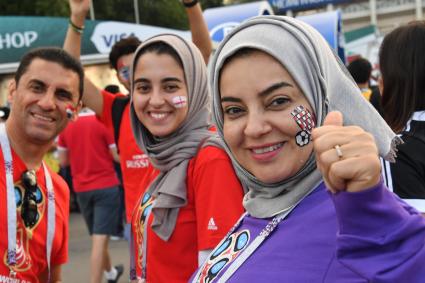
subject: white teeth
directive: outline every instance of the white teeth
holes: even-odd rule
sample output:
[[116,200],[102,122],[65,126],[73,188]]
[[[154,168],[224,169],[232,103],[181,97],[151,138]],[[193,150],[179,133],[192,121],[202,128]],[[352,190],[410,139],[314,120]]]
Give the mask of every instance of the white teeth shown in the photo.
[[53,119],[49,117],[47,117],[37,114],[34,113],[34,117],[36,117],[38,119],[50,122],[54,121],[53,120]]
[[150,113],[151,116],[155,119],[164,119],[162,118],[166,117],[167,114],[165,113]]
[[253,149],[253,152],[256,154],[261,154],[269,152],[276,150],[281,147],[282,147],[283,143],[280,143],[272,146],[261,148]]

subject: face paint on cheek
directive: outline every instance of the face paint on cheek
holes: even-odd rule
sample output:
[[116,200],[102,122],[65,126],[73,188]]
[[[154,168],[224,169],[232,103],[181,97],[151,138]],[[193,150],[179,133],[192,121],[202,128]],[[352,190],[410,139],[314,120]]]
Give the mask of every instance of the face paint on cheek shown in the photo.
[[75,108],[73,106],[69,105],[66,108],[66,114],[68,119],[71,120],[73,119],[75,111]]
[[130,79],[130,71],[129,67],[123,67],[121,68],[120,68],[118,72],[120,77],[125,81],[129,81]]
[[125,65],[120,59],[117,63],[117,72],[119,76],[123,80],[127,82],[130,80],[130,67]]
[[186,106],[187,104],[187,97],[183,96],[176,96],[172,98],[172,102],[174,106],[174,107],[178,108],[182,108]]
[[311,140],[311,131],[315,126],[315,119],[313,114],[307,109],[300,105],[295,108],[291,113],[292,116],[297,125],[302,129],[298,132],[295,137],[296,144],[301,147],[302,147],[308,144]]

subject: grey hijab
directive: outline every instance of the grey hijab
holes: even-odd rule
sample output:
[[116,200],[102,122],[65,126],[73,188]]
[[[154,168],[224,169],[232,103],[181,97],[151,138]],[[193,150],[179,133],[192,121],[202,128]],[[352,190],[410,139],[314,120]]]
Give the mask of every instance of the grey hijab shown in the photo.
[[[152,210],[154,217],[152,228],[161,239],[167,241],[174,230],[179,209],[187,204],[186,179],[188,162],[195,156],[201,143],[213,135],[208,129],[209,125],[209,96],[206,67],[201,53],[193,44],[176,35],[164,34],[147,39],[136,51],[134,58],[148,46],[156,42],[162,42],[172,47],[177,53],[183,64],[185,78],[188,90],[188,112],[184,121],[175,132],[166,137],[159,138],[152,135],[137,118],[132,101],[131,103],[130,118],[133,132],[138,146],[147,154],[154,167],[160,170],[160,173],[147,190],[154,196],[155,200]],[[135,60],[133,62],[131,82],[134,81]],[[130,91],[133,96],[133,84]]]
[[[375,110],[362,96],[358,88],[345,68],[324,39],[314,28],[298,20],[289,17],[279,16],[259,16],[245,22],[231,32],[220,45],[212,59],[210,72],[213,96],[213,112],[219,135],[223,136],[223,115],[221,107],[219,87],[220,72],[226,59],[242,48],[251,48],[260,50],[272,56],[286,68],[298,84],[315,112],[317,126],[322,125],[324,118],[329,111],[337,110],[343,113],[345,125],[358,125],[368,132],[372,133],[377,143],[380,155],[389,160],[394,160],[395,146],[399,141],[395,135]],[[309,158],[303,168],[293,176],[277,183],[267,184],[260,181],[238,163],[227,145],[224,146],[231,159],[238,176],[243,184],[249,188],[243,202],[246,209],[252,216],[260,218],[270,217],[291,208],[306,195],[310,193],[322,180],[320,172],[316,167],[315,159],[313,153]]]

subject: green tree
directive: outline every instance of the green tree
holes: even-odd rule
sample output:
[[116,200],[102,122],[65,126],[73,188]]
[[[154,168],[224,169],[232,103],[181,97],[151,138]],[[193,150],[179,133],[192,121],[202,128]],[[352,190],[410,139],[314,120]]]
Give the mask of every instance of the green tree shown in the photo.
[[[141,23],[149,25],[161,26],[166,27],[178,29],[188,29],[188,23],[185,11],[183,6],[180,2],[180,0],[139,0],[139,12]],[[200,2],[203,9],[215,7],[222,6],[222,0],[201,0]]]
[[152,1],[148,0],[146,1],[139,1],[139,12],[141,23],[149,25],[161,26],[166,27],[180,29],[187,29],[187,19],[182,5],[179,1],[175,0],[158,0]]
[[200,2],[204,10],[209,8],[220,7],[218,6],[223,6],[223,0],[201,0]]
[[131,22],[135,22],[134,8],[133,4],[133,0],[92,0],[94,9],[95,17],[96,20],[105,20],[118,21]]
[[[142,24],[166,27],[178,29],[188,29],[187,17],[183,6],[179,0],[138,0],[140,20]],[[0,0],[0,15],[4,16],[8,15],[35,16],[48,16],[69,17],[69,11],[68,0],[17,0],[13,1],[5,0]],[[129,22],[135,22],[134,4],[134,0],[93,0],[94,11],[96,20],[105,20]],[[222,0],[200,0],[203,9],[221,6],[223,5]]]
[[0,15],[4,16],[8,15],[10,16],[14,15],[33,16],[64,16],[68,14],[68,0],[57,0],[53,1],[49,0],[20,0],[16,1],[0,0]]

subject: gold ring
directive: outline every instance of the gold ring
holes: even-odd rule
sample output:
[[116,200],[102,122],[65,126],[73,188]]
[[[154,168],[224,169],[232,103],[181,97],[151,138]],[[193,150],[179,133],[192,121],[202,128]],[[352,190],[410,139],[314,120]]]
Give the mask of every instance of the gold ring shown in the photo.
[[344,156],[343,155],[340,145],[335,145],[334,147],[336,151],[336,153],[339,159],[340,159]]

